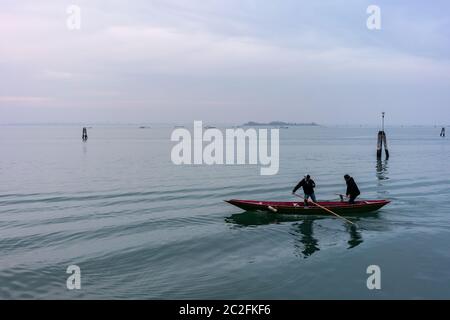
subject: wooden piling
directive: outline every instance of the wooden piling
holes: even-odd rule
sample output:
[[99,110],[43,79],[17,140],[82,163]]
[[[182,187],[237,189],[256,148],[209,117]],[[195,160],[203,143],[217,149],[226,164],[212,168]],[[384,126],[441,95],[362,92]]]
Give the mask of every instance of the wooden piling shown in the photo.
[[383,132],[381,131],[378,132],[377,150],[377,159],[381,159],[382,155],[382,150]]
[[386,135],[384,131],[383,130],[382,135],[383,141],[385,153],[386,160],[389,159],[389,152],[388,148]]
[[87,141],[88,137],[87,132],[87,128],[85,127],[83,127],[82,134],[82,141]]
[[384,122],[385,112],[382,112],[382,130],[378,132],[377,151],[377,159],[381,159],[383,146],[384,144],[384,147],[386,159],[389,159],[389,152],[387,143],[387,139],[386,134],[384,130]]

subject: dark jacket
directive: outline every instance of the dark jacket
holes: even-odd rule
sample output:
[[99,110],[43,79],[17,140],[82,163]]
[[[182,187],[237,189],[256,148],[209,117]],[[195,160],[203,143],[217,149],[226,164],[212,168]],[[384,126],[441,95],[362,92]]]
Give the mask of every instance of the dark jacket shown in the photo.
[[302,179],[296,186],[293,190],[294,194],[300,187],[303,187],[303,190],[305,194],[310,195],[314,193],[314,188],[316,187],[315,182],[311,179],[310,178],[307,182],[306,179]]
[[350,196],[355,196],[355,197],[360,195],[360,191],[357,185],[352,177],[351,177],[346,181],[347,187],[347,189],[346,194]]

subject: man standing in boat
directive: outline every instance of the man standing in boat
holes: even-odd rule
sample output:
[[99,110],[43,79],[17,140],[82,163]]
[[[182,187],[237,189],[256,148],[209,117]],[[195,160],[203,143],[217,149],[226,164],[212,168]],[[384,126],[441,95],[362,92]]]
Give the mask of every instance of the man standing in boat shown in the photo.
[[347,189],[346,194],[349,199],[349,204],[353,204],[355,203],[355,199],[360,195],[360,191],[355,181],[354,180],[350,175],[346,174],[344,177],[345,180],[347,185]]
[[304,195],[304,204],[306,208],[308,205],[308,200],[311,196],[312,201],[316,203],[316,196],[315,198],[314,188],[316,187],[315,183],[310,177],[310,175],[306,175],[295,187],[292,192],[294,194],[301,187],[303,187]]

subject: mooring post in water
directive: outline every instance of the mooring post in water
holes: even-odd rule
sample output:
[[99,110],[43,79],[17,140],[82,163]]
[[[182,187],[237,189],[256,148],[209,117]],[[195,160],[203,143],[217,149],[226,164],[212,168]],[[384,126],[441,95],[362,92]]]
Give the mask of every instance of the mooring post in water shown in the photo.
[[83,141],[87,141],[88,137],[87,132],[87,128],[85,127],[83,127],[82,134],[82,139]]
[[385,112],[382,112],[382,130],[378,132],[377,151],[377,159],[381,159],[382,155],[382,150],[384,144],[386,159],[389,159],[389,153],[388,149],[387,140],[386,134],[384,130],[384,124]]
[[377,150],[377,159],[381,159],[382,153],[382,147],[383,135],[382,131],[379,131],[378,133]]
[[445,137],[445,127],[442,127],[440,135],[441,137]]
[[385,133],[383,130],[383,141],[385,153],[386,159],[389,159],[389,154],[387,142],[387,138]]

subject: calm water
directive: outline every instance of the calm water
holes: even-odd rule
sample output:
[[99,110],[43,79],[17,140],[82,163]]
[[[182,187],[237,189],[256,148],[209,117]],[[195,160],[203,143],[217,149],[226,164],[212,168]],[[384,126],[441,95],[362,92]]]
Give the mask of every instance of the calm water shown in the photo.
[[[369,298],[450,298],[450,141],[439,137],[439,128],[388,128],[391,160],[378,163],[375,159],[376,128],[292,128],[281,130],[280,170],[277,176],[260,176],[258,166],[174,166],[169,159],[173,144],[169,139],[173,127],[153,127],[149,129],[130,127],[95,127],[89,130],[89,142],[81,143],[81,127],[0,127],[0,298],[182,298],[238,299]],[[345,192],[343,174],[349,173],[355,177],[365,198],[388,198],[394,202],[377,213],[357,218],[359,229],[351,229],[342,221],[329,217],[280,216],[260,213],[246,213],[221,201],[230,198],[244,198],[267,200],[294,200],[289,192],[306,171],[313,176],[318,186],[316,192],[319,199],[336,199],[335,192]],[[82,290],[66,290],[66,267],[72,264],[80,265],[82,276]],[[380,265],[382,290],[369,291],[366,286],[366,267],[373,264]]]

